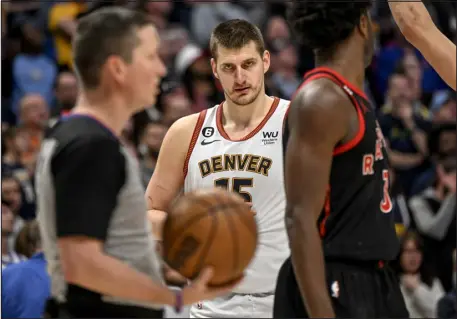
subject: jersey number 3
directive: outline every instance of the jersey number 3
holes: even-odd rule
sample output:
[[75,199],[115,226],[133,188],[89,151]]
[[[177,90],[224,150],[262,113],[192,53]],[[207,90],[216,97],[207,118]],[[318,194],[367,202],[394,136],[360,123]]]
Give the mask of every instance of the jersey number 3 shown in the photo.
[[383,213],[390,213],[393,207],[391,198],[389,192],[390,176],[389,171],[386,169],[382,171],[382,176],[384,184],[383,187],[383,200],[381,201],[380,208]]
[[251,178],[222,178],[214,181],[216,187],[221,187],[227,190],[228,191],[230,190],[237,193],[245,199],[245,201],[251,203],[252,201],[252,195],[244,189],[247,188],[253,187],[253,179]]

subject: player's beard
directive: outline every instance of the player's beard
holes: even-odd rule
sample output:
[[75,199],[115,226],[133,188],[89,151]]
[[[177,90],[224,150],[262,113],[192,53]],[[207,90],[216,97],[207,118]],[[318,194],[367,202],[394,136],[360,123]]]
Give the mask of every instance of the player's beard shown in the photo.
[[[226,94],[227,98],[231,100],[232,103],[236,105],[243,106],[248,105],[252,103],[256,100],[260,93],[262,85],[260,84],[256,89],[255,87],[253,91],[251,94],[239,96],[234,92],[233,96],[230,96],[230,94]],[[253,89],[252,87],[249,89]]]

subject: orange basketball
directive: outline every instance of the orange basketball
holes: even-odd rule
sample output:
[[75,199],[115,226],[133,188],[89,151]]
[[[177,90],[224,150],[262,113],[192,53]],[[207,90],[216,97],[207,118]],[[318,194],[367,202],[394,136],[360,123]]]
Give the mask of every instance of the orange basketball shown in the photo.
[[171,206],[164,224],[163,235],[163,254],[165,262],[172,268],[188,279],[194,279],[205,266],[212,266],[214,270],[214,276],[209,284],[216,286],[225,284],[240,278],[254,256],[256,250],[258,236],[256,220],[248,204],[237,193],[231,193],[220,188],[204,189],[189,193],[181,197]]

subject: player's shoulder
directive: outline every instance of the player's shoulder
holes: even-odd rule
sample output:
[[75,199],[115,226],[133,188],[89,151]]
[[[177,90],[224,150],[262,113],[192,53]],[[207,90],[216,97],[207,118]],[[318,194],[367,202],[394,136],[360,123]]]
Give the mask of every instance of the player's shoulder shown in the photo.
[[326,78],[319,78],[312,81],[306,82],[298,89],[291,102],[289,115],[291,127],[299,127],[301,132],[312,132],[312,134],[327,134],[333,131],[332,135],[341,136],[345,135],[348,127],[353,120],[353,116],[357,116],[355,109],[348,95],[341,86]]
[[186,116],[182,117],[174,122],[170,127],[167,133],[167,135],[177,136],[184,137],[188,135],[191,136],[196,127],[198,122],[202,120],[202,118],[204,115],[205,111],[201,111],[203,112],[193,114]]
[[287,110],[289,108],[290,104],[291,101],[286,99],[275,97],[274,98],[278,100],[277,110]]
[[347,94],[341,86],[337,84],[333,81],[326,77],[322,77],[305,83],[298,89],[293,99],[293,103],[299,101],[301,105],[306,106],[321,105],[325,105],[330,107],[334,106],[336,102],[348,101]]

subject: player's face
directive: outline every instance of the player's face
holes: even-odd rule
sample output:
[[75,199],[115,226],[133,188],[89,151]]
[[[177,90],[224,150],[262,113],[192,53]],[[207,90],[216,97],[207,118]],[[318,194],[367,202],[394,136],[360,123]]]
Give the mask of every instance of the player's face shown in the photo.
[[268,51],[264,52],[263,57],[259,53],[255,44],[252,40],[249,44],[240,49],[229,49],[219,46],[217,60],[212,59],[211,64],[214,76],[220,81],[225,94],[226,98],[231,100],[234,104],[242,106],[254,102],[261,92],[264,92],[264,74],[268,71],[270,64],[270,56]]
[[412,274],[417,273],[421,265],[422,261],[422,254],[418,248],[416,242],[410,239],[404,243],[403,251],[401,257],[401,266],[404,272]]
[[166,68],[158,53],[160,43],[158,34],[155,28],[151,26],[147,26],[136,31],[139,42],[138,46],[134,49],[132,57],[132,63],[127,66],[125,74],[125,85],[127,86],[133,108],[138,108],[137,111],[155,104],[157,96],[160,92],[159,86],[162,78],[166,75]]

